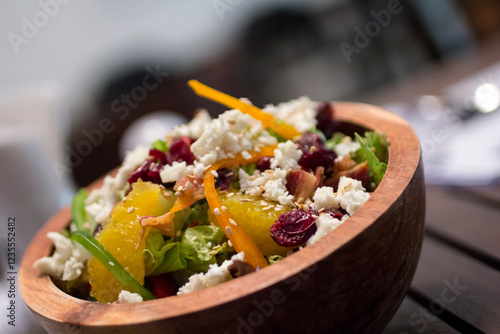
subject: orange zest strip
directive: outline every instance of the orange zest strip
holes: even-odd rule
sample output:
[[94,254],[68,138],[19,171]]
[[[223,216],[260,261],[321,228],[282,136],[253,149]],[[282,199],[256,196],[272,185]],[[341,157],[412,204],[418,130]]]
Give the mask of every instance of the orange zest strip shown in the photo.
[[250,105],[238,99],[214,89],[203,84],[196,80],[191,80],[187,83],[194,91],[198,95],[217,102],[233,109],[237,109],[244,113],[249,115],[255,119],[261,121],[264,128],[269,128],[287,139],[292,139],[301,134],[293,127],[287,124],[278,121],[271,115],[252,105]]
[[219,209],[220,215],[216,215],[217,220],[238,253],[244,251],[246,262],[253,266],[254,268],[258,267],[262,268],[268,265],[263,255],[254,242],[242,228],[236,222],[227,211],[222,210],[222,203],[215,188],[215,177],[211,171],[216,171],[221,168],[233,166],[256,161],[265,156],[274,156],[274,150],[278,147],[275,145],[263,147],[259,152],[254,151],[248,152],[252,155],[250,159],[243,158],[241,154],[237,154],[234,159],[225,159],[217,162],[207,169],[204,179],[204,188],[207,201],[211,210]]

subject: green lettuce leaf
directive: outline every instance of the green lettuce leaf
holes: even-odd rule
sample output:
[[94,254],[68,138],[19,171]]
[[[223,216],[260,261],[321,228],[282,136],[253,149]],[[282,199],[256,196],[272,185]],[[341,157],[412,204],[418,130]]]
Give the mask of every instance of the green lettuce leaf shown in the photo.
[[146,239],[146,247],[144,251],[145,259],[146,275],[158,275],[164,273],[185,269],[187,266],[186,260],[182,258],[180,252],[181,248],[179,242],[172,242],[167,240],[166,242],[160,232],[153,229],[151,229]]
[[[372,150],[372,146],[369,145],[368,140],[362,138],[359,134],[355,133],[356,139],[360,144],[361,148],[361,154],[362,161],[366,160],[368,163],[370,176],[372,177],[374,182],[378,185],[381,181],[384,175],[387,168],[387,164],[385,162],[381,162],[377,156]],[[356,153],[359,155],[359,152]]]
[[[228,251],[227,247],[221,247],[217,250],[213,250],[214,246],[223,244],[226,238],[225,234],[220,226],[209,225],[207,226],[196,226],[185,230],[181,242],[181,256],[187,260],[188,268],[200,271],[207,271],[210,264],[217,263],[216,255]],[[210,241],[211,246],[207,245]]]

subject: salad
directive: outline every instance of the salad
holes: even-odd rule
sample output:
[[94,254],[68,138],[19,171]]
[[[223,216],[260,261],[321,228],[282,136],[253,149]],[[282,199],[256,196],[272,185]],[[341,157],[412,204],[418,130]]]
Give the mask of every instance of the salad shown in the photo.
[[259,109],[245,99],[237,99],[192,80],[188,83],[197,94],[221,103],[231,109],[212,120],[206,110],[199,111],[190,123],[175,128],[148,147],[140,146],[128,153],[121,167],[114,173],[105,177],[100,188],[89,192],[83,188],[74,196],[71,207],[72,221],[65,231],[47,233],[54,245],[53,255],[36,260],[34,266],[50,276],[62,290],[74,296],[103,303],[129,303],[189,293],[222,283],[273,264],[313,243],[342,224],[366,202],[383,178],[387,166],[388,154],[386,135],[374,132],[349,133],[343,125],[335,120],[333,104],[315,102],[306,97]]

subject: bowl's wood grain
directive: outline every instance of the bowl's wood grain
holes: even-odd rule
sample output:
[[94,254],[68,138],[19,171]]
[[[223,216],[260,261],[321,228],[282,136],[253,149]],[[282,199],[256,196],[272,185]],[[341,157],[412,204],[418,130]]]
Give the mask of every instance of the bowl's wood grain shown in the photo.
[[296,253],[279,263],[227,283],[188,295],[178,296],[135,304],[99,304],[73,298],[59,290],[48,277],[33,268],[33,261],[48,254],[52,243],[45,237],[48,231],[57,231],[65,227],[70,219],[70,211],[67,207],[50,219],[34,238],[27,250],[20,266],[20,291],[25,301],[47,331],[57,333],[67,332],[90,333],[112,333],[127,330],[168,333],[213,333],[312,332],[378,332],[384,328],[399,306],[409,286],[417,265],[423,236],[425,197],[420,145],[414,132],[404,120],[382,109],[370,105],[335,102],[336,117],[339,121],[350,122],[387,134],[390,145],[388,169],[381,184],[364,206],[343,225],[314,244]]

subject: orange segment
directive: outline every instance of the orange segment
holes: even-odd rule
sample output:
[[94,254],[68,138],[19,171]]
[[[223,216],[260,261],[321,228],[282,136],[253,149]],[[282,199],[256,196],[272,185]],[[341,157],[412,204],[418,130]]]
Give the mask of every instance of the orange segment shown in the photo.
[[[167,200],[163,195],[159,186],[149,182],[139,182],[132,185],[133,189],[122,202],[117,204],[102,231],[98,234],[97,238],[110,252],[118,261],[140,284],[144,284],[145,267],[144,263],[143,252],[145,245],[144,240],[136,250],[137,241],[141,228],[138,218],[142,216],[158,216],[163,214],[171,208],[172,202]],[[95,298],[102,303],[107,303],[116,301],[123,287],[95,257],[88,261],[89,281],[91,285],[91,296]]]
[[[270,235],[270,228],[282,213],[292,210],[288,206],[276,211],[275,207],[278,203],[272,201],[266,200],[259,196],[253,196],[242,194],[235,194],[230,196],[222,195],[220,197],[222,204],[253,241],[260,250],[263,255],[280,255],[284,256],[292,249],[277,245]],[[209,218],[212,224],[218,224],[214,214],[210,214]],[[273,205],[272,209],[269,205]]]
[[268,264],[262,253],[253,241],[244,230],[231,216],[227,211],[221,210],[222,204],[215,187],[215,178],[212,172],[224,167],[234,166],[245,163],[258,161],[261,157],[274,155],[274,150],[278,145],[272,145],[261,148],[259,152],[251,151],[249,159],[244,158],[241,153],[237,154],[234,159],[226,159],[218,161],[205,171],[204,186],[206,198],[211,210],[219,210],[220,215],[217,215],[216,218],[219,224],[224,230],[227,236],[233,245],[237,252],[243,251],[245,255],[245,261],[255,268],[258,267],[265,268]]

